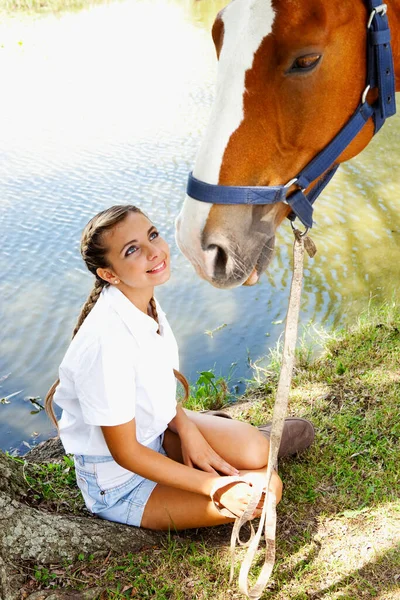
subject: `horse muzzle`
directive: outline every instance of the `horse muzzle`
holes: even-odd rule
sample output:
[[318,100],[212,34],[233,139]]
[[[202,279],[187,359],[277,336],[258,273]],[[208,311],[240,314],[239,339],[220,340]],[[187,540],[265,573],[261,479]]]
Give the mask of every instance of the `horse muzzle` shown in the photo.
[[225,289],[233,288],[242,285],[254,285],[258,280],[260,276],[266,269],[272,258],[274,247],[275,237],[273,236],[253,244],[249,243],[249,240],[244,240],[245,244],[241,245],[236,239],[234,243],[224,233],[211,233],[203,232],[200,245],[194,234],[190,240],[180,237],[178,225],[177,230],[177,242],[182,252],[192,264],[199,276],[210,283],[215,287]]

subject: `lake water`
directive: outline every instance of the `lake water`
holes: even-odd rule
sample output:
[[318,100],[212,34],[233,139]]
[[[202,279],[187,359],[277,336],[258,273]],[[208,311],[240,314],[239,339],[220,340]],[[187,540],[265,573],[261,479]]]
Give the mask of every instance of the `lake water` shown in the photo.
[[[282,333],[289,290],[292,236],[289,224],[283,224],[278,237],[277,252],[268,272],[255,287],[221,291],[198,279],[174,243],[174,221],[183,199],[186,180],[202,136],[213,97],[216,62],[210,34],[213,17],[226,2],[209,0],[133,0],[95,7],[79,13],[55,17],[14,19],[0,24],[0,68],[3,76],[0,119],[0,206],[1,242],[0,313],[0,376],[9,376],[0,383],[0,397],[18,392],[7,405],[0,405],[0,448],[26,450],[26,444],[47,438],[53,431],[43,412],[32,416],[27,396],[44,396],[54,379],[82,304],[93,283],[79,256],[79,238],[84,224],[98,211],[116,203],[137,203],[159,227],[172,247],[173,274],[170,282],[156,292],[175,332],[181,350],[181,370],[193,381],[198,371],[214,367],[225,376],[235,367],[232,383],[252,375],[248,363],[268,354]],[[327,330],[354,321],[368,306],[371,297],[378,303],[394,299],[400,274],[400,118],[396,115],[362,155],[343,167],[317,204],[314,237],[319,250],[314,260],[307,261],[301,316],[303,326],[311,322]]]

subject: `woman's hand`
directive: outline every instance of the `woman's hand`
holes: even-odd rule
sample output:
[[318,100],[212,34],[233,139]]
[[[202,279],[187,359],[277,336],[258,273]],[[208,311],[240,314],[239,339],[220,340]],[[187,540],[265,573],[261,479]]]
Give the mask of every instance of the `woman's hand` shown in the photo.
[[[241,482],[237,482],[235,483],[229,483],[225,486],[218,489],[214,496],[214,501],[221,507],[228,509],[235,517],[241,517],[245,511],[252,496],[254,489],[251,485]],[[264,491],[261,495],[259,502],[251,517],[251,519],[261,516],[265,496]],[[221,477],[221,484],[223,480]]]
[[220,473],[231,476],[240,474],[240,472],[218,455],[208,443],[195,424],[188,419],[184,428],[178,432],[181,442],[182,454],[185,466],[196,467],[206,472],[213,473]]

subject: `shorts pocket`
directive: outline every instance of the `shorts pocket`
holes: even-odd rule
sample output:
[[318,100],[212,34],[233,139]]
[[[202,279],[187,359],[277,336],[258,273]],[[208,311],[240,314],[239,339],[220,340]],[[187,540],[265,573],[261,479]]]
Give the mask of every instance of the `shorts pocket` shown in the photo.
[[76,478],[77,484],[81,492],[87,508],[90,512],[93,512],[93,508],[96,501],[89,493],[89,484],[87,478],[83,474],[76,471]]

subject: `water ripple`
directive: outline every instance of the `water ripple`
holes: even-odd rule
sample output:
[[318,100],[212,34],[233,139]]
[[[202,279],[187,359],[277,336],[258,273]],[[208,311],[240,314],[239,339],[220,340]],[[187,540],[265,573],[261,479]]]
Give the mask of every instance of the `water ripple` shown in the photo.
[[[11,29],[2,49],[4,108],[0,117],[0,221],[2,230],[0,296],[0,374],[11,373],[0,389],[2,396],[23,389],[9,406],[1,406],[0,447],[9,448],[30,439],[34,430],[46,437],[51,429],[43,414],[32,416],[24,396],[43,396],[55,377],[80,309],[93,283],[79,256],[79,240],[83,226],[96,212],[116,203],[137,203],[156,223],[171,246],[173,269],[171,281],[157,292],[176,334],[181,350],[181,368],[192,380],[198,371],[214,366],[226,375],[236,362],[236,378],[249,376],[248,358],[256,359],[268,353],[282,333],[289,291],[292,237],[288,226],[279,231],[276,254],[268,274],[253,288],[219,291],[197,278],[192,267],[179,252],[174,241],[174,221],[183,198],[187,174],[193,164],[214,94],[215,58],[209,32],[212,14],[194,4],[156,0],[162,21],[154,25],[154,0],[112,4],[55,20],[51,18]],[[318,247],[317,257],[306,265],[301,317],[303,325],[312,320],[325,328],[351,321],[366,307],[371,294],[380,301],[391,298],[399,276],[400,215],[398,211],[399,179],[392,176],[399,166],[400,117],[396,117],[361,156],[343,167],[316,206],[317,226],[313,234]],[[149,27],[154,27],[162,54],[145,45]],[[22,50],[15,48],[12,35],[23,40]],[[226,325],[212,336],[204,333]],[[26,89],[31,89],[28,103]]]

